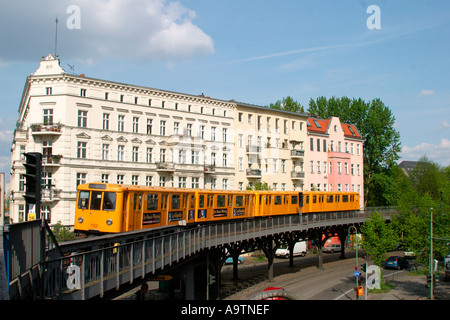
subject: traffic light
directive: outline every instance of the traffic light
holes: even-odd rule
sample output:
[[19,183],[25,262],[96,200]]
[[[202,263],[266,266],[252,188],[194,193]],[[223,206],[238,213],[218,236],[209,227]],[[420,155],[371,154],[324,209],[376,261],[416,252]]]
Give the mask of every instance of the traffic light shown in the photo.
[[365,263],[361,265],[361,270],[364,272],[366,272],[367,267],[367,263]]
[[25,180],[25,185],[26,189],[24,197],[27,205],[26,210],[28,210],[28,204],[35,204],[36,217],[40,218],[41,187],[42,169],[42,153],[30,152],[32,153],[23,153],[26,158],[26,162],[24,165],[26,169]]

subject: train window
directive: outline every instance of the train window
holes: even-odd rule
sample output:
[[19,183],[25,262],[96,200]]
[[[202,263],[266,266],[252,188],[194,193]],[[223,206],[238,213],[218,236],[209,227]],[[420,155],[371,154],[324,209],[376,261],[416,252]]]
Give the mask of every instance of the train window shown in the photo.
[[180,209],[180,195],[178,194],[173,194],[172,197],[171,208],[174,209]]
[[217,208],[218,207],[225,207],[225,196],[223,195],[218,195],[216,201]]
[[348,200],[348,195],[343,195],[342,198],[342,202],[348,202],[349,198]]
[[148,194],[147,209],[148,210],[158,210],[158,194]]
[[327,195],[327,203],[333,203],[333,196],[331,195]]
[[90,210],[100,210],[101,208],[101,206],[102,192],[98,191],[92,191],[92,195],[91,199]]
[[239,207],[239,206],[243,206],[243,196],[236,196],[236,198],[235,205]]
[[199,195],[199,206],[200,208],[204,208],[205,202],[204,203],[204,198],[205,196],[203,195]]
[[191,195],[190,198],[190,208],[194,208],[195,206],[195,195]]
[[142,201],[142,193],[134,193],[134,210],[139,210],[141,209]]
[[307,195],[306,198],[306,204],[309,204],[309,195]]
[[282,202],[282,197],[280,196],[275,196],[275,199],[274,204],[276,205],[280,205]]
[[116,193],[112,192],[105,192],[103,196],[103,203],[102,210],[107,211],[113,211],[115,210],[116,202]]
[[83,190],[79,192],[78,207],[80,209],[88,209],[89,201],[89,195],[90,195],[89,191],[83,191]]
[[313,203],[316,203],[317,201],[317,196],[315,195],[313,195]]
[[297,204],[298,202],[298,196],[292,196],[291,199],[291,204]]

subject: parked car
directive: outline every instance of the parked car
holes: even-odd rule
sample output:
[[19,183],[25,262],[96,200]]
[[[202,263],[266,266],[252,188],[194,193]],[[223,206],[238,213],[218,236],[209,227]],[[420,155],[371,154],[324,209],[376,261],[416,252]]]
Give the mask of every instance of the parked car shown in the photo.
[[332,253],[336,252],[340,252],[341,250],[341,245],[339,244],[331,244],[329,245],[324,247],[323,250],[324,254],[326,252]]
[[[307,247],[306,245],[306,241],[303,241],[295,243],[293,251],[293,256],[305,256],[306,254]],[[290,253],[288,248],[286,245],[282,245],[276,250],[275,255],[276,257],[280,257],[289,258]]]
[[[232,264],[233,262],[233,257],[230,256],[225,260],[225,264]],[[244,257],[240,256],[238,258],[238,264],[242,263],[244,261]]]
[[409,262],[404,257],[398,256],[390,256],[385,262],[384,268],[388,268],[405,269],[409,268]]

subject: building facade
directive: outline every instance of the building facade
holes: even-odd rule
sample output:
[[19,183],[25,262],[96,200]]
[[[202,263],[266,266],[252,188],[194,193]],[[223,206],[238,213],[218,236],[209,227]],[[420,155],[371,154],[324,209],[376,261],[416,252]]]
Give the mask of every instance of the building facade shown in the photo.
[[[362,171],[362,142],[356,128],[340,124],[337,118],[322,121],[338,131],[318,129],[305,114],[267,108],[248,104],[209,98],[202,95],[192,95],[68,74],[60,67],[58,59],[49,55],[42,59],[35,73],[27,77],[18,111],[18,119],[11,150],[11,189],[10,218],[15,222],[26,221],[28,212],[23,196],[25,192],[24,152],[39,152],[43,154],[43,161],[41,215],[52,224],[73,225],[77,185],[89,182],[102,182],[166,187],[242,190],[264,182],[273,190],[356,190],[363,196]],[[350,172],[341,176],[336,169],[340,161],[342,170]],[[322,171],[331,164],[334,171]],[[315,167],[307,168],[311,160]],[[318,142],[321,147],[320,151],[316,147]]]
[[77,184],[95,181],[129,184],[194,188],[233,189],[234,161],[234,143],[232,134],[234,103],[210,98],[129,85],[67,74],[60,68],[58,60],[49,55],[42,60],[36,72],[27,78],[19,110],[19,114],[12,147],[11,184],[12,193],[11,216],[14,222],[25,221],[26,211],[24,199],[24,152],[41,152],[43,156],[43,176],[42,215],[53,223],[73,224]]
[[313,118],[308,118],[308,123],[307,127],[309,144],[306,161],[308,164],[308,190],[331,191],[353,191],[360,193],[360,203],[361,209],[364,205],[364,192],[363,157],[363,140],[355,125],[341,123],[339,118],[333,117],[325,120]]
[[236,166],[235,177],[235,186],[244,190],[247,186],[252,187],[259,183],[266,183],[270,189],[279,191],[296,190],[304,190],[305,180],[304,161],[307,136],[307,114],[291,112],[241,103],[236,103],[234,125],[235,131],[235,162]]

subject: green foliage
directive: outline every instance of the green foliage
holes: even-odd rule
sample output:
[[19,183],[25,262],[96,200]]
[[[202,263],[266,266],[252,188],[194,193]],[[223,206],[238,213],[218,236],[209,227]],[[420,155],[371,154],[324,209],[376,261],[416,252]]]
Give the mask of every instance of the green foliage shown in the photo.
[[256,182],[253,186],[247,185],[246,190],[253,190],[266,191],[270,191],[271,189],[267,183],[265,182]]
[[402,237],[402,241],[407,248],[415,253],[421,264],[427,265],[429,261],[430,247],[430,224],[431,212],[433,216],[433,253],[436,258],[440,259],[447,253],[449,249],[447,244],[450,238],[450,223],[449,219],[450,205],[450,182],[449,167],[442,169],[436,164],[423,157],[418,163],[416,167],[411,173],[409,181],[409,185],[405,184],[401,187],[402,189],[398,203],[400,214],[393,218],[392,224],[398,234]]
[[274,103],[272,103],[268,106],[271,108],[288,111],[295,112],[304,112],[304,109],[302,105],[291,97],[287,95],[287,97]]
[[385,259],[386,252],[392,250],[397,241],[397,237],[394,231],[388,223],[387,225],[383,216],[377,212],[376,212],[370,216],[361,227],[361,232],[363,240],[363,248],[377,266],[381,266],[381,262]]

